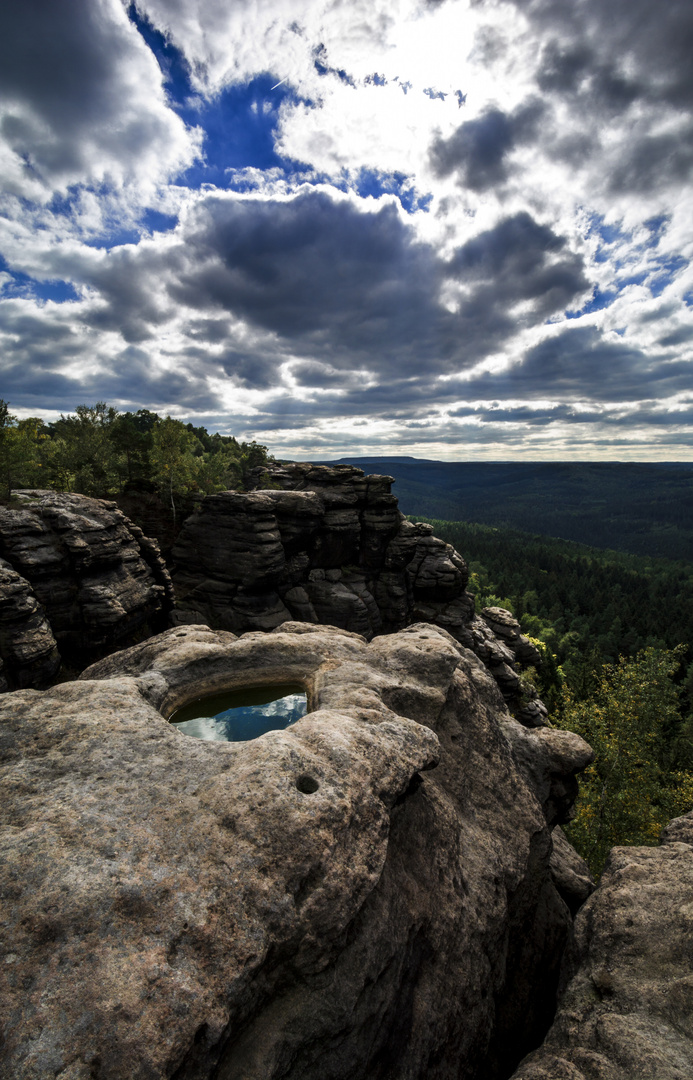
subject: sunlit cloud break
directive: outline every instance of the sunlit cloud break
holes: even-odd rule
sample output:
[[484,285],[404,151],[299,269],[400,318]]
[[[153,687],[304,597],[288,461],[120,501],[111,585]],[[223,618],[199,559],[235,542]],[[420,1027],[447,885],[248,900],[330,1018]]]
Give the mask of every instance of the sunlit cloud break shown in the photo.
[[693,8],[680,0],[656,8],[642,0],[483,3],[367,0],[337,6],[327,0],[176,0],[25,0],[0,14],[0,330],[3,356],[0,394],[17,414],[50,416],[102,398],[121,409],[148,408],[268,444],[277,455],[304,458],[380,452],[452,458],[693,458],[693,195]]

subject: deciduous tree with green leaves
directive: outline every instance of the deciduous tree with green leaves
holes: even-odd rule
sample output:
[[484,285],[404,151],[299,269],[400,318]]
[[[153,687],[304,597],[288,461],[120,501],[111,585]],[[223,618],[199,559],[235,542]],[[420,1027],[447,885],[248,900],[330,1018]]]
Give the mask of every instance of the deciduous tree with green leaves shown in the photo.
[[113,428],[118,416],[116,409],[102,401],[92,406],[78,405],[74,414],[62,415],[59,420],[49,425],[55,446],[47,448],[46,467],[51,484],[61,490],[71,490],[97,497],[105,497],[120,490],[120,479],[118,467],[118,452],[111,437]]
[[578,733],[594,748],[596,758],[581,780],[576,817],[566,830],[571,841],[586,860],[595,875],[600,875],[608,851],[613,845],[655,844],[668,819],[693,809],[693,772],[687,770],[687,758],[675,749],[682,720],[678,707],[679,689],[674,681],[684,649],[665,650],[649,648],[640,652],[635,659],[621,658],[617,664],[603,666],[594,695],[585,700],[569,702],[560,725]]
[[164,419],[159,419],[152,429],[152,448],[150,457],[152,470],[152,477],[161,495],[170,505],[174,523],[177,515],[177,505],[182,497],[198,489],[199,460],[194,453],[198,441],[195,436],[182,422],[168,416]]
[[42,483],[42,464],[40,459],[41,445],[46,438],[43,422],[40,418],[33,417],[19,420],[9,412],[9,405],[0,398],[0,498],[9,499],[13,488],[24,487],[32,487]]

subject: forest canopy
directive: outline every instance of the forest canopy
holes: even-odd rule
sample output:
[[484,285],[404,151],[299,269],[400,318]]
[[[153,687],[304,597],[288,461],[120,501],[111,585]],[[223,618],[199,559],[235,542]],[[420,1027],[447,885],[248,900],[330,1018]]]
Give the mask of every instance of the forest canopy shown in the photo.
[[240,442],[233,436],[211,435],[204,428],[143,409],[121,413],[105,402],[78,405],[74,414],[63,415],[56,421],[45,423],[39,416],[20,420],[10,413],[8,403],[0,399],[0,499],[9,500],[12,489],[34,487],[75,492],[105,499],[129,492],[157,492],[175,517],[179,503],[192,494],[243,488],[250,470],[271,460],[265,446],[255,442]]
[[469,588],[474,595],[477,612],[494,605],[511,610],[542,655],[541,667],[524,672],[524,678],[533,683],[548,706],[551,724],[580,734],[594,749],[597,757],[581,779],[576,818],[565,832],[598,877],[612,845],[655,844],[666,821],[693,808],[693,580],[692,563],[592,548],[574,542],[468,522],[427,519],[437,534],[464,554],[470,569]]

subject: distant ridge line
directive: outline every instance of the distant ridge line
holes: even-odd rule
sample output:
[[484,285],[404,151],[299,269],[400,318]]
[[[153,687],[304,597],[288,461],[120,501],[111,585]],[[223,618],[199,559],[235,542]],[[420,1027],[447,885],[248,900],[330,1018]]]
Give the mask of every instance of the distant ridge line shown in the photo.
[[346,455],[314,464],[357,466],[368,472],[393,474],[396,482],[394,490],[403,514],[449,521],[467,521],[573,541],[593,547],[693,562],[693,462],[571,461],[474,461],[456,462],[417,458],[407,455],[372,455]]

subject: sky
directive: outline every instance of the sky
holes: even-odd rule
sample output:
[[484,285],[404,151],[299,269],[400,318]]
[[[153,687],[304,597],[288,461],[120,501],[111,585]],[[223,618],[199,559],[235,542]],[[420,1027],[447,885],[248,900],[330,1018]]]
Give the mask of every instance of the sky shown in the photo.
[[16,415],[51,419],[102,399],[123,411],[145,408],[267,445],[276,456],[308,460],[377,453],[457,460],[574,459],[693,460],[693,4],[679,0],[325,0],[26,0],[1,6],[0,35],[0,393]]

